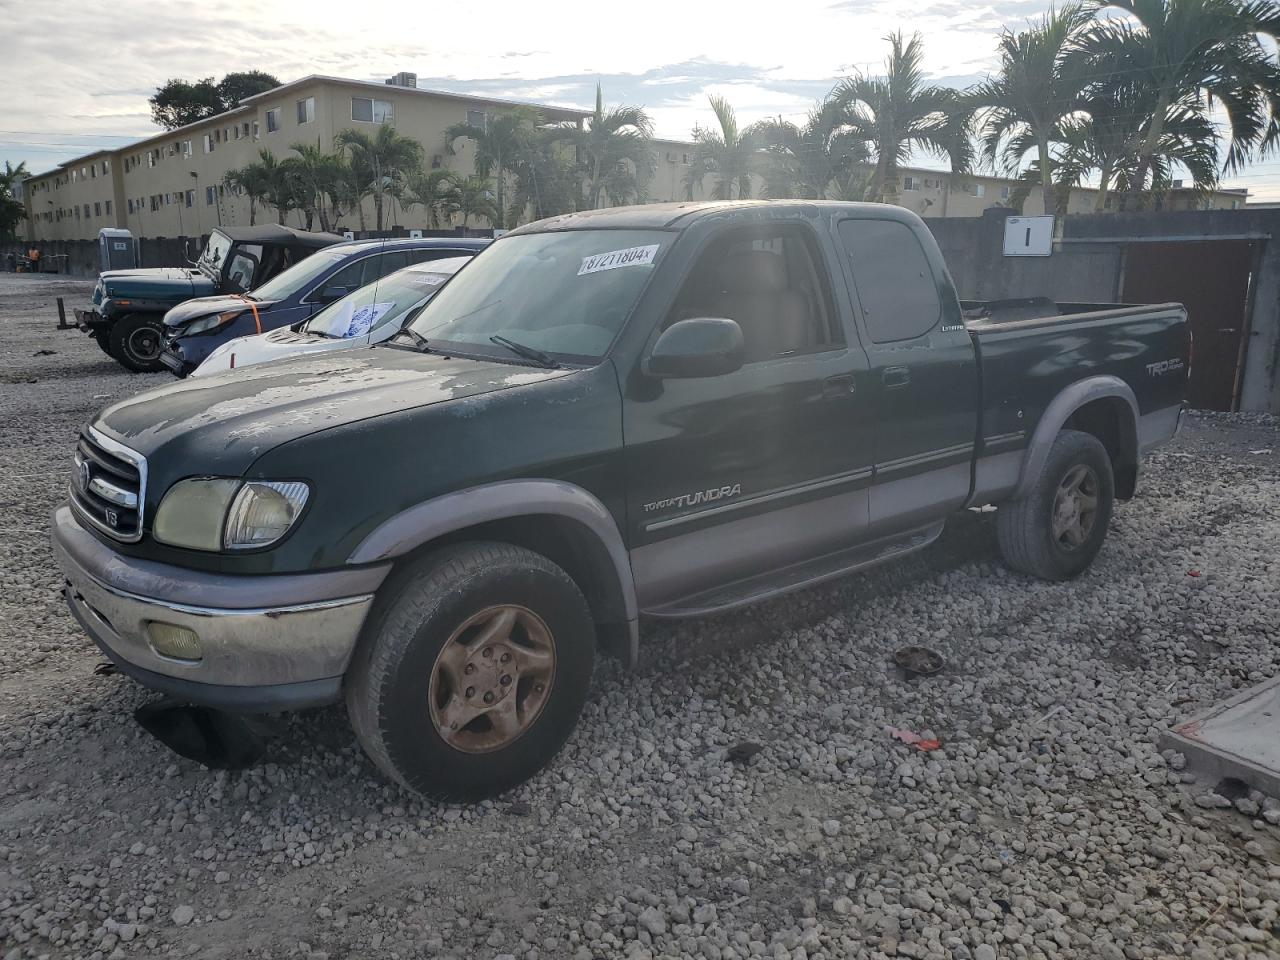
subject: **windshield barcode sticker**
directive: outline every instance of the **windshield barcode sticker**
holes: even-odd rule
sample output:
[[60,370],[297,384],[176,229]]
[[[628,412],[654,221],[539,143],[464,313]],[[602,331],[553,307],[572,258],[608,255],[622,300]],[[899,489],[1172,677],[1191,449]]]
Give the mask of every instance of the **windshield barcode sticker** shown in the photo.
[[584,257],[578,272],[578,276],[624,267],[652,264],[661,244],[638,246]]

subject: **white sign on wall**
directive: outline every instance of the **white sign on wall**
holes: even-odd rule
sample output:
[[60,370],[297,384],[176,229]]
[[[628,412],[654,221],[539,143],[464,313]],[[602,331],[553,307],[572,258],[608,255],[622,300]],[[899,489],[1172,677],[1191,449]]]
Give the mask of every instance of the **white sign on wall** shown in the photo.
[[423,237],[423,231],[420,229],[409,229],[409,237],[412,239],[419,239]]
[[343,235],[346,240],[355,240],[354,233],[355,232],[348,230],[343,231]]
[[1003,249],[1003,256],[1051,256],[1052,248],[1055,217],[1051,216],[1039,216],[1023,217],[1015,216],[1006,219]]

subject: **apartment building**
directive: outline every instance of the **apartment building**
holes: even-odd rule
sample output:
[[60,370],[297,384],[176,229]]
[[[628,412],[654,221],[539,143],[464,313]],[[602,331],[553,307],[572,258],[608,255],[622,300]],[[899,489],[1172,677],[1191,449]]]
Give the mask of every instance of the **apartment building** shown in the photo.
[[[402,73],[382,84],[324,76],[310,76],[247,99],[237,109],[118,148],[84,155],[25,182],[29,237],[34,240],[93,239],[101,227],[124,227],[139,237],[198,236],[219,225],[244,225],[250,222],[249,199],[224,184],[225,174],[256,160],[261,150],[269,150],[278,161],[292,155],[292,145],[305,142],[332,152],[336,134],[348,128],[374,132],[384,122],[423,144],[426,165],[471,173],[474,155],[469,142],[458,140],[456,155],[447,155],[443,132],[460,121],[483,129],[490,116],[519,105],[536,107],[546,122],[583,123],[590,111],[420,89],[413,74]],[[974,217],[991,207],[1010,206],[1018,184],[1010,179],[984,175],[966,175],[913,167],[901,170],[899,203],[924,217]],[[655,139],[655,171],[645,193],[648,201],[684,200],[694,145],[688,141]],[[1174,189],[1161,200],[1164,209],[1236,209],[1245,206],[1247,190],[1221,190],[1205,197],[1192,190]],[[1072,191],[1068,213],[1094,213],[1098,191],[1081,187]],[[391,207],[388,226],[426,227],[424,211]],[[1041,192],[1032,190],[1022,209],[1028,216],[1042,212]],[[365,199],[362,222],[371,229],[375,222],[372,198]],[[258,223],[277,221],[275,209],[257,210]],[[362,217],[354,213],[344,218],[344,227],[359,227]],[[753,177],[752,196],[760,196],[764,181]],[[289,225],[304,226],[301,213],[289,216]],[[710,195],[709,177],[694,198]]]
[[[312,144],[333,152],[335,135],[348,128],[374,132],[379,124],[393,123],[398,131],[423,143],[426,165],[471,173],[475,161],[469,142],[458,140],[455,155],[447,155],[443,134],[452,124],[464,122],[483,129],[488,117],[519,104],[513,101],[418,89],[413,74],[401,74],[384,84],[313,75],[245,100],[237,109],[121,147],[87,154],[26,182],[30,234],[37,240],[93,239],[101,227],[123,227],[140,237],[199,236],[215,226],[249,224],[249,199],[224,184],[225,174],[253,162],[265,148],[279,161],[291,156],[294,143]],[[522,104],[536,107],[547,122],[581,122],[590,112],[536,104]],[[402,225],[423,227],[421,211],[399,214]],[[372,198],[365,199],[364,220],[371,230],[375,224]],[[257,210],[257,222],[276,222],[275,209]],[[360,217],[354,213],[345,219],[346,226],[358,225]],[[292,215],[290,225],[299,225],[300,214]]]

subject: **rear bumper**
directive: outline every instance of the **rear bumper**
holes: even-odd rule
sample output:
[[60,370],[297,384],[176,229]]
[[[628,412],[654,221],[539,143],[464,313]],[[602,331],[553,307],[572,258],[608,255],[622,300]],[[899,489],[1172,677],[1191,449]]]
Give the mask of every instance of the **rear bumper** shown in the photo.
[[[64,505],[54,515],[54,552],[65,577],[65,596],[74,616],[93,640],[121,670],[147,686],[173,696],[219,708],[250,712],[283,710],[335,701],[375,591],[388,569],[384,566],[302,575],[232,577],[182,569],[122,556],[82,528]],[[157,652],[150,629],[157,624],[185,629],[198,638],[199,658],[180,659]]]

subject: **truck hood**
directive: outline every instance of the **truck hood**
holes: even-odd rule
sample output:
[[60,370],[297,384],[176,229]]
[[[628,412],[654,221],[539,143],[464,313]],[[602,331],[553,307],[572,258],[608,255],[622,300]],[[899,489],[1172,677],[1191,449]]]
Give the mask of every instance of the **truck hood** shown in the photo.
[[[175,329],[180,328],[193,320],[232,310],[245,310],[250,308],[248,304],[242,297],[226,295],[202,296],[187,300],[171,308],[164,316],[163,321],[166,326]],[[257,301],[257,307],[260,313],[268,311],[279,301]]]
[[561,377],[573,372],[433,355],[383,347],[292,359],[168,385],[109,406],[100,414],[94,426],[148,458],[150,471],[159,483],[200,474],[239,476],[264,452],[296,438],[383,415],[476,396]]
[[100,284],[109,298],[130,297],[140,299],[185,299],[214,292],[215,285],[206,275],[197,270],[184,268],[147,268],[131,270],[107,271],[100,274]]

